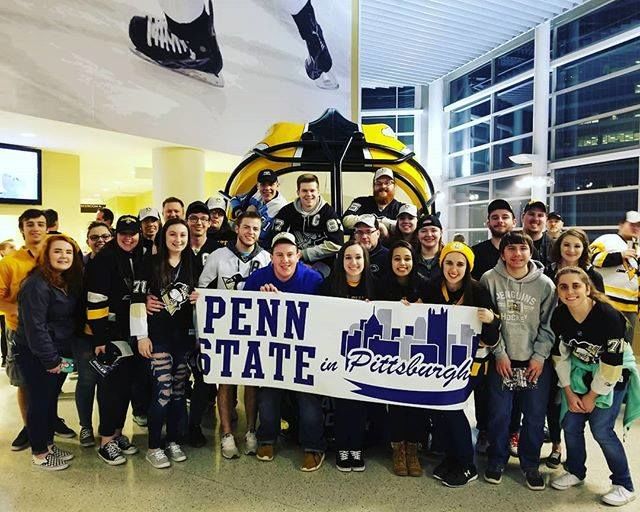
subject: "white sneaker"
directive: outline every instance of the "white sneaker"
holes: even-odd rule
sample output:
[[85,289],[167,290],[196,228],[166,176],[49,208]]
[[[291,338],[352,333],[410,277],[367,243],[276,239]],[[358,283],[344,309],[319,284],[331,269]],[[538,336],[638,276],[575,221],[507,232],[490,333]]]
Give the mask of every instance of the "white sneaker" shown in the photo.
[[221,451],[224,458],[228,459],[239,458],[240,454],[237,448],[233,434],[229,433],[222,436],[221,442]]
[[572,487],[584,484],[584,480],[579,479],[578,477],[568,472],[564,472],[559,478],[553,479],[550,485],[555,489],[560,490],[566,490]]
[[181,462],[187,459],[186,455],[178,444],[172,441],[167,447],[167,451],[169,456],[173,461],[177,462]]
[[616,506],[621,506],[629,503],[635,500],[636,496],[634,492],[627,490],[624,486],[614,484],[611,490],[606,495],[602,496],[601,500],[605,503],[609,505]]
[[158,469],[167,468],[171,466],[171,464],[168,458],[162,449],[158,448],[157,449],[151,450],[147,452],[146,459],[153,467]]
[[258,446],[257,437],[255,431],[248,431],[245,435],[245,452],[244,450],[245,455],[256,455]]

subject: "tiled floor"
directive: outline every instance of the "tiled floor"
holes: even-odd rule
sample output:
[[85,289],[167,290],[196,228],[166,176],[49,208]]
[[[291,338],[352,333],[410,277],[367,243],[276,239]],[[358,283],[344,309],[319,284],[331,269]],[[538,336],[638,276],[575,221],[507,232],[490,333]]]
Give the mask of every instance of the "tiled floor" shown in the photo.
[[[367,470],[363,473],[339,473],[333,465],[333,454],[329,454],[325,465],[316,473],[302,473],[298,468],[301,461],[301,451],[292,445],[280,449],[274,462],[268,463],[246,456],[233,461],[222,460],[218,447],[219,437],[212,426],[205,431],[209,440],[208,446],[201,449],[186,449],[189,459],[166,470],[155,470],[143,459],[146,440],[145,430],[135,425],[128,419],[125,431],[142,450],[121,467],[109,467],[98,459],[94,449],[80,447],[76,439],[58,441],[61,447],[73,451],[76,456],[68,470],[52,473],[31,468],[29,451],[11,452],[9,446],[20,427],[15,399],[15,389],[10,387],[4,374],[0,375],[0,512],[23,511],[71,512],[130,511],[274,511],[474,511],[589,511],[608,508],[598,502],[598,495],[609,489],[608,473],[602,454],[592,440],[588,439],[590,473],[585,486],[561,492],[549,488],[543,492],[529,491],[523,484],[523,479],[513,458],[501,486],[488,485],[481,478],[464,489],[448,489],[429,476],[418,478],[398,478],[391,473],[390,454],[382,450],[367,454]],[[637,424],[629,435],[625,445],[637,483],[640,472],[640,435]],[[61,414],[73,428],[78,427],[72,392],[74,383],[69,381],[65,386],[60,408]],[[430,475],[436,460],[424,458],[425,475]],[[640,510],[639,500],[624,509]],[[479,470],[484,470],[485,460],[479,458]],[[542,466],[543,473],[549,477],[553,472]],[[549,452],[549,445],[544,445],[543,456]]]

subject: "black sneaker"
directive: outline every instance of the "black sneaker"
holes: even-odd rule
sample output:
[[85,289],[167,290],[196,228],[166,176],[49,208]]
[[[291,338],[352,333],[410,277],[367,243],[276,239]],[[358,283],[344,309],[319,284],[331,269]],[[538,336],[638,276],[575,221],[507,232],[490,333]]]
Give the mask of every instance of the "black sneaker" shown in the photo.
[[462,487],[468,484],[468,483],[477,479],[478,475],[476,467],[473,464],[467,467],[462,467],[460,466],[451,468],[444,476],[442,480],[442,484],[448,487],[455,488]]
[[555,450],[551,452],[546,461],[546,466],[552,469],[556,469],[560,467],[562,455],[560,451]]
[[484,478],[486,482],[497,485],[501,483],[503,472],[503,467],[487,467],[484,474]]
[[79,441],[81,446],[86,447],[90,447],[95,445],[95,439],[93,429],[88,427],[82,427],[80,431]]
[[206,439],[202,432],[201,426],[193,425],[189,427],[188,438],[188,444],[193,447],[196,448],[204,447],[206,444]]
[[352,469],[349,451],[347,450],[338,450],[336,453],[336,467],[339,471],[344,472],[350,472]]
[[98,450],[98,456],[106,463],[113,466],[118,465],[124,464],[127,460],[118,446],[118,445],[114,439],[106,444]]
[[119,448],[124,454],[129,455],[133,455],[139,452],[137,447],[131,443],[128,437],[124,435],[120,435],[114,440],[117,444]]
[[432,474],[435,479],[443,481],[446,475],[454,466],[454,461],[449,458],[445,458],[439,465],[435,467]]
[[534,468],[526,471],[524,473],[526,479],[527,487],[532,490],[539,491],[544,490],[546,486],[545,481],[542,475],[538,469]]
[[22,429],[14,440],[11,445],[11,451],[20,451],[25,449],[29,447],[30,445],[27,428],[23,427]]
[[361,472],[366,469],[362,450],[349,451],[351,465],[351,469],[355,472]]
[[55,435],[60,437],[67,438],[72,438],[77,436],[76,432],[67,426],[65,422],[62,418],[57,418],[54,425],[54,429]]

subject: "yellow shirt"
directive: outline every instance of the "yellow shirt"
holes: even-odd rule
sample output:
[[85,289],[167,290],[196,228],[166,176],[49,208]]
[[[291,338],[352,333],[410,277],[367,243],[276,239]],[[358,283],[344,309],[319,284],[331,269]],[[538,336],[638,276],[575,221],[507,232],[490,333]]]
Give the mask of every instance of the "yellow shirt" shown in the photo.
[[[0,295],[6,302],[17,303],[17,296],[22,282],[27,275],[36,265],[36,257],[25,247],[22,248],[0,260]],[[17,314],[10,314],[6,314],[6,324],[8,328],[15,331],[18,324],[18,318]]]

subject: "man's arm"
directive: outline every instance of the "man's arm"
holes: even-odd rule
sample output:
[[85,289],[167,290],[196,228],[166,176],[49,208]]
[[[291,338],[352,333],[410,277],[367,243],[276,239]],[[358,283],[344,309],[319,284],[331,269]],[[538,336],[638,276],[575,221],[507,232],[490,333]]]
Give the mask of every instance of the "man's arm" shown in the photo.
[[321,244],[311,247],[302,250],[303,261],[312,263],[335,255],[340,249],[344,242],[344,231],[339,218],[332,208],[330,213],[327,217],[324,230],[326,237]]

